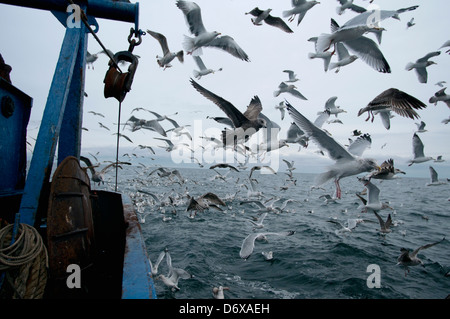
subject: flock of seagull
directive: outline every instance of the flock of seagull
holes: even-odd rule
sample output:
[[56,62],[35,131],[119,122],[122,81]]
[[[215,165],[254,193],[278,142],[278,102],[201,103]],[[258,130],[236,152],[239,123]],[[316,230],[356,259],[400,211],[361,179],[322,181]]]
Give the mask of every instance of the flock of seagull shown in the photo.
[[[341,145],[321,126],[326,122],[339,122],[338,115],[346,111],[335,105],[337,97],[331,97],[313,122],[303,115],[286,99],[274,108],[280,111],[282,121],[287,113],[293,121],[284,139],[273,141],[269,138],[271,130],[279,130],[279,126],[262,113],[263,109],[259,96],[252,97],[244,113],[226,99],[204,87],[191,78],[190,83],[196,91],[223,111],[226,117],[208,117],[226,126],[220,138],[201,136],[206,141],[212,143],[214,148],[229,148],[246,156],[246,162],[235,166],[224,162],[209,166],[218,174],[213,178],[227,181],[228,172],[245,170],[250,156],[258,155],[245,144],[253,134],[263,131],[265,135],[265,144],[258,148],[266,153],[279,148],[294,144],[306,148],[311,141],[317,145],[322,155],[326,153],[336,163],[317,177],[311,188],[318,188],[330,181],[334,181],[336,190],[335,196],[323,195],[328,203],[342,198],[340,180],[365,173],[364,178],[359,178],[367,194],[367,198],[357,194],[361,202],[359,209],[373,213],[380,226],[379,231],[384,234],[391,232],[392,219],[390,213],[384,220],[380,215],[380,210],[393,209],[388,204],[380,201],[380,190],[371,180],[391,180],[406,173],[394,167],[393,159],[388,159],[380,165],[373,159],[361,156],[372,143],[371,136],[354,130],[355,140],[350,140],[348,146]],[[374,13],[356,5],[351,1],[339,0],[338,15],[343,14],[347,9],[359,13],[341,26],[331,19],[331,31],[310,39],[315,45],[315,52],[309,55],[310,59],[319,58],[324,59],[324,70],[337,70],[359,58],[378,72],[390,73],[391,69],[376,42],[363,35],[374,32],[380,44],[383,30],[379,25],[380,21],[391,18],[398,19],[401,13],[417,10],[418,6],[395,10],[379,10],[377,22],[369,20]],[[171,51],[166,38],[163,34],[150,30],[146,32],[159,42],[163,54],[156,57],[158,65],[165,70],[172,67],[171,62],[176,59],[183,64],[186,55],[192,56],[200,70],[194,70],[194,77],[199,81],[201,77],[220,70],[207,69],[201,58],[204,49],[213,47],[224,51],[243,61],[250,62],[250,58],[233,38],[216,31],[210,31],[203,25],[201,8],[194,2],[177,0],[176,5],[183,13],[191,36],[185,36],[182,50]],[[256,205],[259,216],[250,221],[254,228],[243,240],[239,254],[241,258],[248,259],[253,252],[256,240],[267,240],[267,236],[278,236],[285,237],[294,235],[296,231],[266,232],[262,231],[264,219],[268,213],[281,213],[292,200],[285,201],[280,207],[275,205],[279,198],[261,202],[261,193],[256,190],[257,179],[251,177],[255,170],[266,170],[273,174],[277,173],[268,165],[257,165],[252,167],[245,183],[239,184],[248,190],[248,200],[240,201],[240,205]],[[409,93],[390,87],[378,95],[358,112],[357,116],[368,114],[366,121],[374,121],[374,116],[379,115],[385,128],[389,131],[392,114],[415,120],[420,118],[417,111],[425,109],[427,105]],[[145,222],[144,206],[153,203],[163,209],[184,204],[192,219],[199,212],[211,209],[222,210],[236,195],[224,199],[211,192],[195,197],[190,196],[186,186],[185,194],[171,194],[163,199],[158,195],[143,191],[134,199],[142,222]],[[128,120],[122,124],[133,132],[143,129],[154,131],[162,136],[154,139],[165,142],[164,151],[171,152],[181,147],[191,147],[188,143],[174,144],[168,137],[169,131],[175,136],[185,135],[192,142],[192,137],[187,129],[188,125],[181,125],[173,119],[173,115],[162,115],[144,108],[137,108],[131,111],[144,110],[154,115],[154,119],[140,119],[131,114]],[[291,9],[284,11],[282,18],[271,15],[271,9],[262,10],[257,7],[246,13],[252,16],[251,22],[255,25],[267,24],[288,33],[294,32],[283,19],[288,18],[291,23],[297,16],[297,27],[309,10],[318,5],[319,1],[293,0]],[[156,275],[161,261],[166,257],[169,274],[156,277],[172,289],[179,290],[178,279],[189,279],[193,276],[181,269],[173,267],[169,252],[165,249],[152,266],[152,274]],[[419,136],[427,131],[422,120],[412,138],[413,158],[409,161],[409,165],[431,161],[440,162],[445,160],[424,155],[424,146]],[[442,53],[434,51],[406,65],[406,70],[415,71],[420,83],[427,83],[427,67],[435,63],[431,59]],[[302,100],[308,99],[297,90],[294,84],[298,79],[293,70],[283,70],[288,76],[273,93],[275,97],[285,93]],[[405,277],[409,267],[423,263],[417,256],[418,252],[442,242],[423,245],[412,252],[403,248],[397,262],[405,267]],[[94,165],[86,156],[82,158],[96,183],[104,183],[106,172],[113,167],[131,164],[127,161],[110,163],[100,171],[94,170],[99,164]],[[182,185],[186,182],[178,170],[158,166],[146,176],[157,176]],[[445,93],[444,80],[437,84],[443,88],[429,99],[429,103],[445,102],[450,109],[450,96]],[[283,159],[287,165],[287,182],[280,191],[296,186],[296,180],[292,173],[295,168],[293,163]],[[342,231],[350,231],[366,219],[351,219],[345,226],[334,220],[329,222],[339,223]],[[444,185],[447,181],[439,181],[436,170],[430,165],[430,182],[427,186]],[[228,287],[219,286],[213,289],[214,298],[223,298]],[[156,154],[152,146],[138,145],[139,149],[148,149],[152,156]],[[167,130],[160,124],[167,120],[173,127]],[[272,252],[263,252],[264,257],[269,260],[274,257]],[[132,139],[120,132],[119,136],[132,143]],[[338,62],[330,62],[335,53],[338,58]],[[219,169],[228,169],[227,175],[220,173]],[[407,27],[412,27],[414,23],[412,18]],[[449,40],[440,49],[450,46]],[[100,127],[110,130],[100,122]],[[103,115],[90,111],[95,116]],[[200,167],[205,165],[197,160]]]

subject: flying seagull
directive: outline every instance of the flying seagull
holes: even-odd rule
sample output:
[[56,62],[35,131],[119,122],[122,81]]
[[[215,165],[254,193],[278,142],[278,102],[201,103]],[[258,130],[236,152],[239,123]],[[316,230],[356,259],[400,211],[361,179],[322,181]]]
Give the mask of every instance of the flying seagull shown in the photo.
[[267,24],[278,28],[288,33],[293,33],[293,32],[285,22],[279,17],[275,17],[269,14],[273,10],[271,9],[262,10],[257,7],[254,8],[254,9],[249,12],[245,13],[246,14],[250,14],[256,17],[257,18],[252,18],[251,20],[253,24],[258,26],[262,25],[262,21],[263,21]]
[[331,158],[336,161],[335,165],[329,168],[329,170],[321,174],[317,177],[315,186],[319,186],[332,179],[334,179],[336,188],[336,198],[341,199],[341,189],[339,183],[340,179],[345,177],[352,176],[379,168],[375,160],[358,157],[353,155],[324,131],[317,127],[295,109],[290,103],[286,101],[287,110],[290,115],[299,128],[303,130],[318,146],[326,150]]
[[397,174],[406,174],[405,172],[401,170],[394,167],[394,161],[392,158],[385,161],[380,165],[380,169],[378,170],[374,170],[364,177],[369,180],[372,178],[377,179],[389,180],[391,179],[398,178]]
[[184,62],[184,54],[183,50],[181,50],[177,52],[171,52],[168,46],[167,40],[165,36],[163,34],[149,30],[147,30],[147,34],[148,33],[159,42],[163,52],[163,56],[156,56],[157,62],[159,66],[164,68],[164,70],[172,66],[170,63],[175,57],[182,63]]
[[427,54],[414,62],[410,62],[406,65],[405,70],[410,71],[414,69],[417,75],[418,79],[420,83],[427,83],[428,75],[427,69],[426,68],[431,65],[436,64],[434,61],[428,60],[431,58],[439,55],[442,53],[439,51],[435,51]]
[[414,133],[413,138],[413,154],[414,158],[410,160],[408,166],[410,166],[415,163],[422,163],[433,159],[432,157],[426,156],[424,154],[424,144],[416,133]]
[[429,166],[430,176],[430,182],[425,185],[428,186],[433,186],[444,185],[448,183],[444,181],[439,181],[438,176],[438,174],[435,169],[431,166]]
[[241,247],[240,253],[240,257],[244,259],[248,259],[253,252],[255,244],[255,240],[266,240],[267,242],[267,236],[270,235],[285,236],[289,236],[293,235],[296,231],[285,231],[281,232],[274,232],[256,233],[252,233],[247,236],[243,241]]
[[362,115],[364,112],[368,112],[368,116],[366,120],[367,122],[372,116],[372,122],[374,119],[373,111],[386,110],[394,111],[401,116],[408,117],[412,119],[417,119],[421,117],[413,109],[419,109],[426,108],[426,104],[425,104],[416,98],[406,93],[395,88],[391,88],[384,91],[373,99],[367,106],[359,110],[358,116]]
[[338,1],[341,5],[336,8],[336,11],[338,15],[342,15],[345,11],[345,10],[349,9],[357,13],[362,13],[368,10],[360,6],[353,4],[354,1],[352,0],[338,0]]
[[221,36],[221,33],[214,31],[211,32],[207,31],[203,24],[201,13],[201,8],[194,2],[178,0],[175,5],[183,12],[190,31],[195,37],[191,37],[185,36],[185,41],[183,44],[185,50],[187,54],[198,55],[202,54],[201,47],[214,47],[223,50],[240,59],[249,62],[249,57],[233,38],[227,35]]
[[444,88],[438,91],[429,99],[429,103],[433,103],[436,105],[438,101],[441,101],[445,103],[450,109],[450,95],[445,93],[446,87],[444,87]]
[[258,117],[262,110],[261,102],[258,96],[256,96],[252,99],[245,112],[241,113],[236,107],[226,100],[204,88],[192,79],[190,81],[194,88],[205,97],[213,102],[223,111],[232,122],[234,126],[234,129],[226,129],[223,131],[222,140],[225,146],[228,145],[235,145],[236,142],[242,140],[246,141],[249,137],[255,133],[261,128],[266,127],[266,121],[263,119]]
[[289,93],[294,96],[303,100],[307,100],[307,98],[301,94],[297,89],[296,91],[296,86],[291,84],[289,85],[283,82],[282,81],[279,85],[278,90],[274,91],[274,97],[278,97],[281,93]]
[[[200,70],[194,70],[194,77],[198,79],[199,81],[201,78],[201,77],[212,73],[213,75],[216,71],[214,70],[206,67],[203,61],[200,56],[193,56],[194,60],[196,63],[199,69]],[[219,68],[217,71],[222,71],[222,68]]]
[[398,261],[397,265],[401,265],[405,267],[405,278],[407,275],[407,271],[409,274],[409,269],[408,267],[420,265],[423,265],[423,261],[419,258],[417,256],[418,254],[421,250],[429,248],[445,240],[445,236],[443,239],[437,242],[429,244],[424,245],[419,247],[410,253],[409,249],[402,248],[400,249],[401,253],[397,260]]
[[298,14],[298,17],[297,26],[301,23],[307,12],[320,2],[316,1],[296,0],[292,0],[291,3],[293,8],[289,10],[286,10],[282,12],[283,17],[290,17],[288,21],[292,22]]

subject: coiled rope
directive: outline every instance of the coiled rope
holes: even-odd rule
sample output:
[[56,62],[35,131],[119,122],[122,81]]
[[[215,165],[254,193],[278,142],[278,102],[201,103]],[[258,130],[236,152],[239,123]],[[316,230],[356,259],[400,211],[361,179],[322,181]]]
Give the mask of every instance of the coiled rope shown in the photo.
[[13,229],[13,224],[8,225],[0,230],[0,272],[5,272],[5,281],[2,286],[8,283],[13,292],[11,297],[14,299],[41,299],[43,296],[47,280],[48,256],[47,251],[42,238],[35,228],[23,223],[18,225],[17,237],[11,245]]

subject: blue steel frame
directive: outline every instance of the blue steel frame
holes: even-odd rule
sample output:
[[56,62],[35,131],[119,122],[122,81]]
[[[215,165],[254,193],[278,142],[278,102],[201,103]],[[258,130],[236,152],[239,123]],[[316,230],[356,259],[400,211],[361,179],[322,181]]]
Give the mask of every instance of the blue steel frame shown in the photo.
[[[84,23],[80,23],[80,27],[70,28],[66,26],[66,31],[43,115],[23,193],[19,213],[20,222],[34,226],[36,214],[43,186],[49,181],[57,145],[58,145],[58,164],[68,156],[80,157],[82,120],[83,108],[88,30]],[[128,230],[125,253],[122,285],[123,289],[122,299],[143,299],[156,298],[146,248],[138,223],[133,223]],[[74,0],[88,16],[90,22],[96,17],[135,23],[135,30],[138,31],[139,2],[134,4],[108,0]],[[0,3],[53,11],[56,17],[64,24],[64,18],[69,2],[65,0],[0,0]],[[129,219],[130,203],[125,199]]]

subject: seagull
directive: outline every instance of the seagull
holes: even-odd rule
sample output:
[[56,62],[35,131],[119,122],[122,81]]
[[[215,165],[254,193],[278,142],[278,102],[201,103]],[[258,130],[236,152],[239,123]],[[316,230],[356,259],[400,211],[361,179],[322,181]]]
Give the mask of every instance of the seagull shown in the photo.
[[295,89],[298,88],[294,85],[287,85],[286,83],[282,82],[281,82],[278,88],[278,90],[274,91],[274,97],[276,97],[280,95],[282,93],[289,93],[296,97],[297,97],[303,100],[307,100],[307,98],[302,95],[298,90]]
[[398,261],[397,265],[401,265],[405,267],[405,278],[407,275],[407,271],[409,274],[409,269],[408,267],[420,265],[424,265],[422,260],[417,257],[418,254],[421,250],[429,248],[445,240],[445,236],[443,239],[437,242],[429,244],[424,245],[419,247],[412,252],[410,254],[410,250],[403,248],[400,249],[401,253],[397,260]]
[[421,123],[415,123],[417,127],[417,131],[415,132],[420,133],[427,132],[426,128],[425,130],[426,123],[423,121],[419,122]]
[[190,81],[194,88],[205,97],[210,100],[222,110],[232,122],[234,126],[234,129],[226,129],[223,131],[222,140],[225,146],[235,144],[237,141],[242,140],[246,141],[249,137],[255,133],[261,128],[266,127],[266,121],[258,116],[262,110],[261,102],[258,96],[256,96],[252,99],[245,112],[241,113],[234,105],[217,95],[202,87],[191,78]]
[[393,179],[398,178],[397,174],[406,174],[405,172],[401,170],[394,167],[394,161],[392,158],[385,161],[380,165],[380,169],[378,170],[374,170],[364,177],[369,180],[372,178],[376,179],[389,180]]
[[283,72],[287,73],[289,78],[290,79],[284,82],[295,82],[299,80],[297,77],[297,75],[293,72],[295,71],[289,70],[283,70]]
[[156,139],[164,141],[166,144],[166,146],[158,146],[164,148],[167,152],[171,152],[174,150],[184,146],[189,147],[190,145],[186,143],[180,143],[175,145],[170,139],[164,138],[159,138],[155,137],[154,139]]
[[86,63],[88,66],[89,69],[91,65],[93,70],[94,68],[93,63],[98,59],[98,55],[96,54],[92,54],[87,51],[86,54]]
[[341,199],[341,190],[339,182],[342,178],[359,174],[363,172],[368,172],[379,167],[374,159],[370,159],[357,157],[348,152],[343,146],[338,143],[330,136],[312,123],[295,109],[290,103],[286,101],[288,111],[296,124],[311,138],[317,143],[319,147],[326,149],[331,158],[336,161],[336,164],[327,171],[319,175],[316,180],[316,187],[321,185],[331,179],[334,179],[336,188],[336,198]]
[[99,116],[104,118],[105,116],[101,113],[96,112],[92,111],[87,112],[90,113],[96,116]]
[[282,236],[289,236],[293,235],[296,231],[284,231],[280,232],[274,232],[256,233],[252,233],[247,236],[243,241],[241,247],[240,253],[239,253],[241,258],[244,259],[248,259],[253,252],[255,244],[255,240],[263,240],[267,241],[267,236],[273,236],[271,235]]
[[260,170],[265,169],[269,170],[271,174],[276,174],[276,171],[269,166],[253,166],[250,171],[249,179],[251,179],[251,177],[254,171],[256,170]]
[[415,25],[414,18],[414,17],[412,18],[408,21],[406,27],[407,25],[407,29],[408,29],[413,26]]
[[202,195],[195,199],[191,197],[187,208],[186,211],[193,211],[191,218],[199,211],[203,211],[210,208],[211,207],[221,211],[223,210],[217,205],[226,206],[226,204],[215,194],[211,192],[207,193]]
[[271,15],[270,14],[272,10],[273,9],[270,9],[262,10],[257,7],[254,8],[254,9],[244,14],[250,14],[256,17],[257,18],[252,18],[251,20],[254,25],[258,26],[262,25],[262,21],[263,21],[269,25],[276,27],[288,33],[293,33],[293,32],[285,22],[279,17],[275,17]]
[[339,72],[341,67],[345,66],[352,63],[353,62],[359,58],[355,55],[350,55],[348,51],[342,43],[337,43],[336,45],[336,49],[338,58],[338,62],[330,63],[329,68],[329,70],[336,69],[335,74]]
[[229,168],[231,170],[235,170],[233,171],[239,172],[239,170],[235,167],[232,165],[225,163],[221,163],[217,164],[210,166],[210,169],[221,168]]
[[263,212],[254,222],[253,220],[249,220],[254,226],[253,230],[257,229],[264,228],[264,223],[263,225],[264,220],[268,213],[267,212]]
[[168,269],[169,267],[169,272],[166,276],[162,274],[155,278],[158,279],[162,280],[165,285],[169,287],[172,291],[181,290],[178,286],[179,279],[189,279],[194,277],[184,269],[176,268],[172,266],[172,260],[168,250],[166,250],[165,253]]
[[161,262],[165,256],[166,254],[166,250],[163,250],[159,255],[157,260],[155,264],[153,265],[149,257],[149,261],[151,268],[151,272],[154,277],[158,272],[158,268]]
[[287,143],[297,143],[306,148],[308,145],[309,138],[306,135],[293,121],[287,131],[287,135],[286,139],[285,139]]
[[391,71],[390,66],[378,46],[373,40],[362,35],[368,32],[374,32],[380,34],[385,29],[365,23],[353,25],[346,23],[341,28],[334,19],[331,19],[331,34],[322,34],[317,38],[316,45],[316,52],[322,52],[326,51],[333,45],[336,47],[332,54],[339,48],[338,43],[342,43],[346,49],[352,52],[357,57],[379,72],[384,73],[390,73]]
[[339,113],[346,113],[346,111],[335,105],[335,103],[338,97],[337,96],[333,96],[328,99],[325,104],[325,110],[328,110],[330,113],[330,115],[335,115],[336,118]]
[[331,195],[327,194],[325,194],[318,197],[321,198],[325,198],[324,202],[327,204],[332,203],[336,203],[336,198],[332,198]]
[[358,6],[354,4],[354,0],[338,0],[338,1],[341,5],[336,8],[336,11],[338,15],[342,15],[345,11],[345,10],[349,9],[357,13],[362,13],[368,10],[360,6]]
[[352,231],[358,224],[368,221],[363,219],[358,218],[356,219],[348,219],[346,223],[344,224],[339,221],[332,219],[326,221],[332,223],[333,223],[341,227],[340,229],[335,231],[336,234],[338,235],[344,232],[352,232]]
[[384,234],[389,233],[393,230],[389,229],[392,224],[392,222],[391,215],[389,214],[386,221],[383,221],[383,220],[379,214],[374,210],[373,211],[379,222],[380,226],[380,227],[379,231]]
[[93,182],[98,183],[99,186],[101,182],[103,185],[104,183],[104,178],[106,173],[111,167],[116,166],[120,164],[130,164],[126,162],[111,163],[106,166],[99,172],[95,170],[95,167],[98,167],[98,165],[94,166],[88,157],[80,156],[80,160],[84,162],[87,166],[87,169],[89,169],[91,173],[91,178]]
[[320,3],[321,2],[315,1],[297,0],[293,0],[291,1],[293,8],[289,10],[287,10],[282,12],[283,17],[290,17],[288,21],[292,22],[295,18],[297,14],[298,16],[297,26],[301,23],[306,13],[316,5]]
[[157,120],[148,120],[136,118],[133,114],[126,122],[125,125],[130,125],[131,127],[131,131],[133,132],[140,129],[146,129],[154,131],[165,137],[167,136],[166,132],[163,127],[159,124]]
[[444,185],[448,183],[444,181],[439,181],[438,176],[438,174],[435,169],[431,166],[429,166],[430,174],[430,183],[427,183],[426,186],[433,186]]
[[408,166],[410,166],[415,163],[422,163],[430,160],[434,160],[434,158],[430,157],[424,155],[424,144],[416,133],[414,133],[413,138],[413,153],[414,157],[411,161],[410,159]]
[[368,180],[364,178],[358,178],[364,185],[367,189],[367,200],[363,200],[360,196],[360,198],[363,202],[363,205],[359,206],[358,209],[364,209],[362,210],[366,212],[369,210],[374,211],[378,211],[386,209],[392,209],[390,210],[394,209],[386,203],[384,203],[380,202],[379,197],[380,189],[371,182]]
[[224,290],[229,290],[229,287],[226,287],[220,286],[218,287],[214,287],[212,291],[213,291],[213,297],[216,299],[224,299]]
[[221,49],[242,60],[249,62],[249,57],[233,38],[227,35],[223,36],[219,32],[215,31],[210,32],[206,30],[203,24],[201,13],[201,8],[194,2],[178,0],[175,5],[183,12],[190,31],[195,37],[191,38],[192,37],[185,36],[184,48],[187,54],[198,55],[202,54],[201,47],[213,47]]
[[437,156],[437,158],[433,161],[436,162],[444,162],[445,161],[442,157],[442,155],[441,155]]
[[286,106],[284,105],[284,101],[282,101],[278,104],[280,105],[275,106],[275,109],[278,109],[280,111],[281,115],[281,120],[283,120],[285,116],[285,112]]
[[267,261],[273,260],[273,253],[274,252],[270,251],[267,252],[264,251],[262,252],[261,253]]
[[[315,52],[312,52],[308,53],[308,58],[310,59],[314,59],[318,58],[323,59],[324,65],[324,71],[327,72],[330,64],[331,59],[333,55],[333,53],[328,51],[322,52],[318,52],[316,48]],[[308,39],[308,41],[316,43],[318,38],[319,37],[312,37]]]
[[[193,74],[195,75],[193,76],[199,80],[201,79],[201,77],[212,73],[213,75],[216,71],[214,70],[206,67],[203,61],[200,56],[193,56],[193,58],[197,65],[199,69],[200,70],[194,70]],[[222,68],[219,68],[217,71],[222,71]]]
[[[155,120],[159,122],[165,120],[169,121],[175,128],[178,128],[179,126],[179,124],[174,120],[169,117],[170,115],[161,115],[153,111],[149,110],[148,112],[152,113],[156,118]],[[174,115],[178,114],[178,112],[177,112],[175,113],[171,115]]]
[[177,52],[171,52],[169,49],[166,37],[163,34],[149,30],[147,30],[147,34],[148,33],[159,42],[163,52],[163,56],[156,56],[157,62],[159,66],[164,68],[164,70],[172,66],[170,63],[175,57],[182,63],[184,62],[184,54],[183,50],[181,50]]
[[[448,40],[438,49],[441,49],[445,47],[450,47],[450,40]],[[449,54],[450,54],[450,49],[445,52]]]
[[431,65],[436,64],[434,61],[428,60],[431,58],[440,55],[441,51],[435,51],[427,54],[423,57],[419,59],[414,62],[410,62],[406,65],[405,69],[408,71],[415,69],[416,74],[417,74],[419,82],[422,83],[427,83],[428,74],[426,68]]
[[373,111],[382,110],[388,110],[393,111],[403,117],[408,117],[412,119],[421,117],[413,109],[419,109],[426,108],[426,104],[425,104],[416,98],[406,93],[395,88],[391,88],[384,91],[373,99],[367,106],[359,110],[358,116],[362,115],[364,112],[368,112],[368,116],[366,120],[367,122],[372,116],[372,122],[374,119]]
[[429,103],[433,103],[436,105],[438,101],[441,101],[447,104],[447,105],[450,109],[450,95],[445,93],[446,88],[443,88],[435,93],[429,100]]

